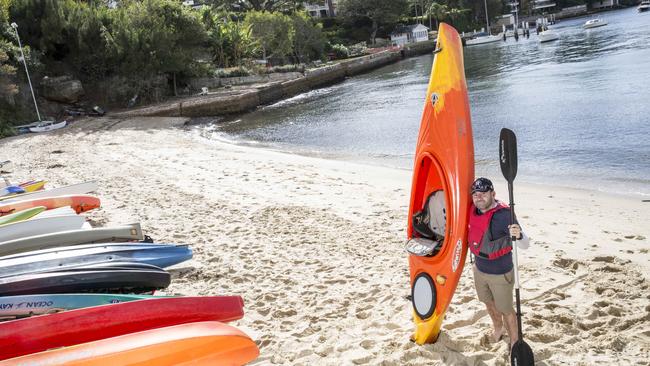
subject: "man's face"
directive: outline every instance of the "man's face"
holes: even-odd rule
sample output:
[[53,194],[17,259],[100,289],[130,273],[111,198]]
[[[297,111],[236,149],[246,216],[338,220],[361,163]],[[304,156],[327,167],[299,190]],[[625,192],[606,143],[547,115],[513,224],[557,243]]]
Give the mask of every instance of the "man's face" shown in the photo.
[[495,200],[495,191],[479,192],[477,191],[472,194],[472,199],[474,204],[479,210],[484,211],[488,210],[493,204]]

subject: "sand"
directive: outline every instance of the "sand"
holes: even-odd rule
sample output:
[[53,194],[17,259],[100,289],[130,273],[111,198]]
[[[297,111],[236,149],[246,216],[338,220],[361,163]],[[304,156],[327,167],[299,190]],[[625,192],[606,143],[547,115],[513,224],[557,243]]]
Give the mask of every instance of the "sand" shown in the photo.
[[[264,149],[208,140],[184,125],[183,118],[154,118],[120,119],[103,118],[77,121],[65,130],[0,139],[1,158],[14,161],[9,177],[13,182],[44,177],[51,188],[96,179],[103,208],[87,215],[95,226],[136,222],[157,241],[192,245],[195,259],[172,270],[173,280],[166,293],[181,295],[241,295],[245,302],[245,318],[233,324],[253,336],[261,350],[258,365],[508,365],[508,342],[489,343],[490,319],[473,291],[471,265],[467,263],[437,344],[419,346],[408,341],[412,328],[407,256],[404,250],[411,171],[294,155]],[[648,280],[650,269],[650,202],[643,202],[644,197],[625,197],[591,191],[514,183],[518,216],[531,241],[531,248],[519,253],[524,335],[534,351],[538,365],[650,365],[650,295]],[[508,198],[503,177],[491,177],[496,183],[497,196]]]

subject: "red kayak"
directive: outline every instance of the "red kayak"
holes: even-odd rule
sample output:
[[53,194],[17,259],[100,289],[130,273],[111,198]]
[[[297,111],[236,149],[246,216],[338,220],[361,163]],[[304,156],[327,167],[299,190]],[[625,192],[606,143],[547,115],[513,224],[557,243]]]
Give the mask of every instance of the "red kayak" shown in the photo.
[[175,297],[141,300],[93,307],[27,318],[0,323],[0,360],[43,351],[54,348],[70,346],[82,343],[158,328],[194,322],[211,321],[227,322],[243,318],[243,299],[239,296],[215,296],[213,297]]

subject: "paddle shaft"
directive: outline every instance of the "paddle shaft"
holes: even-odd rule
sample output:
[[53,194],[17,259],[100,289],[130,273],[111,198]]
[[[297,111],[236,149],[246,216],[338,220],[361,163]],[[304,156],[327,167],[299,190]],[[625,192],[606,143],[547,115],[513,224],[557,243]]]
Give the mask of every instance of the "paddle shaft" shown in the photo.
[[[511,238],[513,250],[513,264],[515,285],[516,307],[517,320],[518,332],[518,339],[523,339],[522,323],[521,318],[520,290],[518,270],[518,257],[517,252],[516,237],[512,236]],[[509,198],[509,202],[511,218],[511,225],[515,223],[515,213],[514,208],[515,204],[514,202],[513,183],[509,179],[508,184]]]

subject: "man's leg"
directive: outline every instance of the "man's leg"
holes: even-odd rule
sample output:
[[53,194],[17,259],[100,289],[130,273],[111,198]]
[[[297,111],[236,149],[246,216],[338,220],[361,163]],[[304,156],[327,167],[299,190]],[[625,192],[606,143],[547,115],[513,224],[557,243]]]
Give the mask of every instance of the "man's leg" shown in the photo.
[[503,334],[504,328],[503,318],[501,313],[497,310],[494,301],[485,303],[487,311],[493,323],[493,329],[492,340],[497,343],[501,338]]
[[513,311],[507,314],[504,314],[503,318],[505,319],[506,326],[510,339],[510,346],[511,348],[518,339],[518,328],[516,312]]

